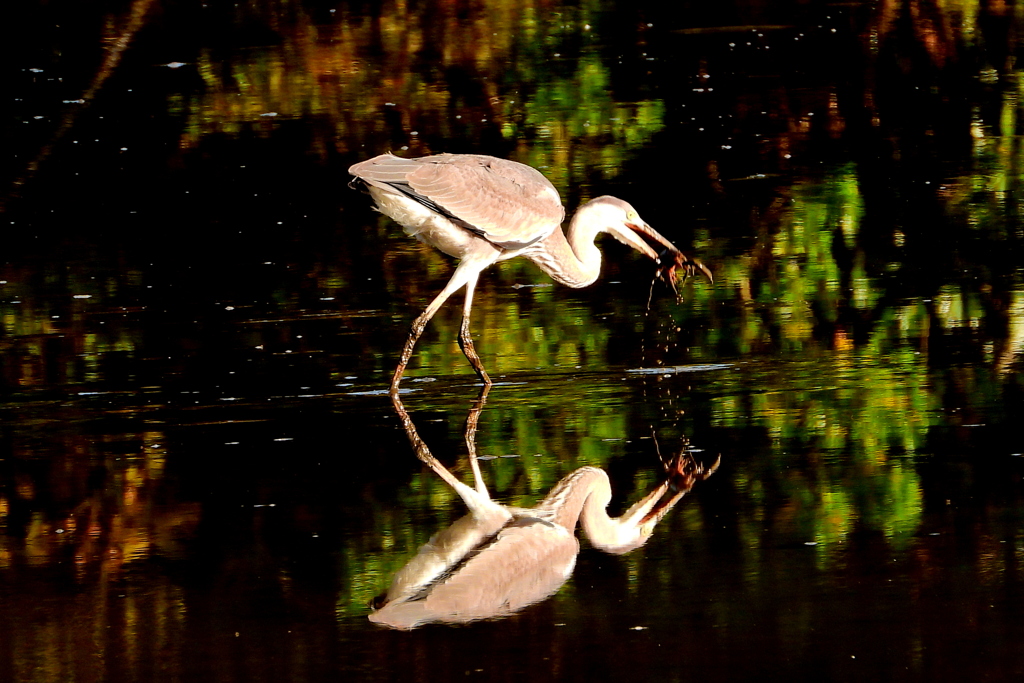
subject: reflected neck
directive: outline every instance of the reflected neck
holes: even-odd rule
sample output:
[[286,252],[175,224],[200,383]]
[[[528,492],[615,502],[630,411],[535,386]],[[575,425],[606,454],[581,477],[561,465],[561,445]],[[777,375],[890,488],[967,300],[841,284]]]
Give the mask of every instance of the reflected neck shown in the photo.
[[538,507],[551,511],[553,522],[562,526],[572,533],[579,522],[582,526],[585,534],[593,546],[611,552],[618,552],[620,548],[635,547],[639,536],[639,529],[633,515],[628,513],[621,518],[610,518],[606,510],[611,498],[611,489],[607,473],[603,470],[592,467],[583,467],[562,479]]

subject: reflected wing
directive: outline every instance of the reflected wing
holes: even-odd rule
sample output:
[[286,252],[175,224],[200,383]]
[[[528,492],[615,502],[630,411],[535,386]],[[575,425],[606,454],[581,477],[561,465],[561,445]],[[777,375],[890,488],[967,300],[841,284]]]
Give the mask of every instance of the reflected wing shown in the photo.
[[492,509],[465,516],[455,521],[452,525],[436,534],[420,548],[416,555],[396,573],[386,594],[375,600],[375,606],[397,603],[415,599],[442,577],[447,575],[464,562],[469,555],[488,543],[492,542],[511,517],[507,509],[495,505]]
[[481,548],[448,576],[442,579],[421,595],[405,601],[390,602],[369,616],[371,621],[394,628],[408,629],[432,622],[461,623],[510,615],[555,593],[571,574],[579,548],[578,541],[562,527],[534,518],[522,518],[514,521],[499,532],[493,542]]
[[386,190],[399,192],[448,217],[458,224],[479,234],[495,244],[508,249],[521,248],[544,238],[560,225],[565,216],[557,190],[538,170],[516,162],[482,155],[463,155],[443,154],[413,159],[407,159],[385,154],[352,166],[350,172],[367,183]]

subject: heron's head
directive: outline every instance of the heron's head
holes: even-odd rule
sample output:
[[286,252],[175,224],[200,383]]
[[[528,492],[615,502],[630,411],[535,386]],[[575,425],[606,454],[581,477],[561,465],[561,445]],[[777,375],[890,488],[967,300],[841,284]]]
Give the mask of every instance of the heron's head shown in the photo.
[[635,208],[626,201],[610,196],[601,196],[592,200],[586,205],[587,221],[594,227],[596,232],[608,232],[618,240],[657,261],[659,260],[658,254],[641,235],[645,235],[669,249],[678,251],[670,242],[652,229],[639,215]]
[[[602,196],[588,202],[588,209],[596,213],[596,225],[600,225],[599,231],[608,232],[619,241],[646,255],[660,265],[657,276],[662,278],[675,290],[679,273],[689,276],[701,273],[713,282],[712,273],[703,264],[688,257],[673,244],[644,221],[633,206],[624,200],[609,196]],[[652,244],[658,247],[656,251]]]

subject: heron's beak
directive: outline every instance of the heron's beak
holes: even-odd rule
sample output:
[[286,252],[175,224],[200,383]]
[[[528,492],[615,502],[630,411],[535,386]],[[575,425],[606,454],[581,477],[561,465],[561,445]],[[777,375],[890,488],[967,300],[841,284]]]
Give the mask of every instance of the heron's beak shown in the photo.
[[[656,275],[667,282],[677,297],[679,296],[677,286],[680,270],[684,279],[701,273],[708,278],[709,282],[713,283],[713,277],[711,271],[703,264],[687,256],[668,240],[644,222],[624,224],[633,232],[625,231],[614,233],[622,241],[648,256],[661,266]],[[665,249],[659,254],[654,252],[648,243],[639,237],[641,234],[662,245]]]
[[649,243],[639,236],[643,235],[660,244],[673,253],[679,253],[678,249],[670,242],[645,223],[641,222],[637,224],[625,222],[620,226],[616,226],[608,231],[615,237],[623,243],[646,255],[657,263],[661,262],[658,252],[653,249]]

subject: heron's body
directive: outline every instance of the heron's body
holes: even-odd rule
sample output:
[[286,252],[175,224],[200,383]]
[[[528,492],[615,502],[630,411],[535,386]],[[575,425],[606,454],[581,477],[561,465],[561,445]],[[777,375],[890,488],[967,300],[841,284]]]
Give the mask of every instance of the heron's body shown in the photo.
[[370,186],[369,192],[379,210],[399,223],[408,235],[451,256],[460,260],[478,251],[485,256],[494,255],[496,262],[502,256],[511,252],[480,238],[475,234],[453,224],[451,220],[404,196]]
[[601,272],[601,252],[593,242],[599,233],[607,232],[661,264],[662,259],[640,235],[661,245],[673,263],[662,270],[673,283],[677,266],[689,273],[699,270],[711,277],[705,266],[686,258],[674,245],[644,223],[628,203],[607,195],[592,200],[580,207],[564,233],[560,228],[565,215],[557,190],[539,171],[517,162],[481,155],[444,154],[407,160],[388,153],[353,165],[349,170],[366,188],[380,211],[398,222],[409,235],[461,261],[448,283],[416,320],[391,385],[395,393],[414,346],[427,322],[456,290],[467,287],[460,341],[465,354],[486,384],[491,383],[469,337],[468,325],[473,293],[480,272],[496,262],[523,255],[559,283],[572,287],[584,287],[594,282]]
[[562,479],[538,505],[532,508],[519,508],[501,505],[490,498],[481,476],[473,444],[474,416],[467,424],[467,442],[476,487],[467,486],[435,459],[418,435],[397,394],[391,397],[418,457],[451,486],[469,508],[469,513],[432,537],[406,565],[396,573],[387,592],[377,600],[370,621],[397,628],[412,628],[428,622],[460,623],[508,615],[552,595],[571,576],[580,547],[574,531],[579,523],[593,546],[617,555],[640,547],[650,536],[655,526],[694,485],[714,472],[718,463],[707,469],[697,465],[685,451],[666,463],[667,479],[616,519],[605,512],[612,495],[608,474],[596,467],[581,467]]

